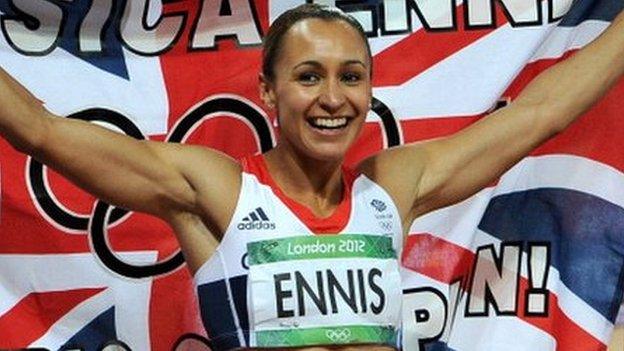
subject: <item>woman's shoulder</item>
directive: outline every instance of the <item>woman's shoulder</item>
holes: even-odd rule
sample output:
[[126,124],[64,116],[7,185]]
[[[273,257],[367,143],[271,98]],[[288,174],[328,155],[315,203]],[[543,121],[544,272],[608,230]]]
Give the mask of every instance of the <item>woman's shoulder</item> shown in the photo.
[[362,174],[383,188],[392,198],[397,206],[402,217],[409,216],[417,197],[419,184],[425,167],[425,162],[421,153],[412,145],[408,145],[384,150],[368,157],[360,162],[355,168],[355,172]]

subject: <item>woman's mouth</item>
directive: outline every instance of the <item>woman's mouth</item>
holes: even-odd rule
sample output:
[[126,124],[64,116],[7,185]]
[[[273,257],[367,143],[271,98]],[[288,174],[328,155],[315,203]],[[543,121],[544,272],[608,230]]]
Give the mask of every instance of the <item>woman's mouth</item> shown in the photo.
[[344,128],[348,125],[349,120],[345,117],[335,118],[322,118],[311,118],[307,120],[308,124],[314,128],[324,130],[336,130]]

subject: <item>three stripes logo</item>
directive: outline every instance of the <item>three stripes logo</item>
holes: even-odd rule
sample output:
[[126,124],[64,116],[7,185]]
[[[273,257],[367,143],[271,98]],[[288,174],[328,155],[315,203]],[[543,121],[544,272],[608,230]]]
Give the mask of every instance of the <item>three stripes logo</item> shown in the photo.
[[250,212],[248,216],[244,217],[240,223],[238,223],[237,228],[240,230],[272,230],[276,228],[275,222],[270,221],[268,217],[261,207],[257,207],[254,211]]

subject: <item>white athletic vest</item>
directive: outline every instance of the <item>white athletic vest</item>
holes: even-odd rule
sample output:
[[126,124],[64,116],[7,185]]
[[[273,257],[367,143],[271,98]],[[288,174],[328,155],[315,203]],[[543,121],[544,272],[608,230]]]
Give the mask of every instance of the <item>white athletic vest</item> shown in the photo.
[[401,256],[402,234],[400,216],[390,196],[379,186],[363,175],[356,175],[348,169],[344,170],[345,193],[342,201],[330,218],[317,219],[308,208],[288,198],[275,184],[268,172],[262,155],[242,159],[243,170],[241,190],[233,218],[216,252],[196,273],[195,277],[202,319],[212,344],[213,350],[227,350],[243,347],[279,347],[361,343],[384,344],[398,348],[398,334],[400,326],[401,290],[397,258]]

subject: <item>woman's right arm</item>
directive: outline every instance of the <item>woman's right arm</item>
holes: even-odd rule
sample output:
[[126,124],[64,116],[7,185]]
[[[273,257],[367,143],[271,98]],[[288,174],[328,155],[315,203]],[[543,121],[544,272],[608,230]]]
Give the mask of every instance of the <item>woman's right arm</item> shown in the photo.
[[215,225],[217,230],[227,221],[238,193],[240,168],[234,160],[217,152],[203,147],[138,140],[106,129],[87,122],[54,116],[20,84],[0,69],[0,135],[19,151],[26,153],[55,170],[91,194],[112,204],[128,209],[153,214],[170,222],[179,220],[181,214],[195,215]]

